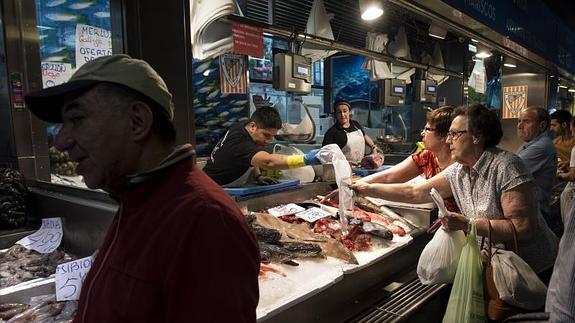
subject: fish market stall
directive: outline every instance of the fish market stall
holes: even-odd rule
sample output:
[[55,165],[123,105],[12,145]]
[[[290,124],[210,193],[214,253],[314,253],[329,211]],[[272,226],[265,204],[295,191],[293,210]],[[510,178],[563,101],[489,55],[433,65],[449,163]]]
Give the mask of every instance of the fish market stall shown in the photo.
[[[296,321],[335,322],[348,319],[370,306],[372,297],[383,297],[382,288],[395,280],[398,276],[414,269],[422,249],[430,238],[426,234],[422,234],[436,215],[432,209],[411,206],[406,204],[391,207],[395,212],[405,216],[409,222],[414,224],[414,229],[402,236],[394,234],[392,240],[373,238],[373,244],[369,250],[351,252],[353,259],[349,259],[343,254],[334,254],[333,250],[325,252],[327,256],[322,257],[289,258],[287,262],[273,261],[267,264],[263,262],[260,277],[260,301],[257,311],[258,322],[292,322]],[[317,241],[322,238],[313,233],[307,234],[300,230],[306,224],[285,222],[264,212],[280,204],[291,203],[304,205],[319,194],[325,194],[333,190],[329,182],[305,184],[301,189],[261,195],[237,202],[245,213],[255,215],[255,222],[257,227],[273,228],[289,238],[307,242],[314,241],[323,247],[325,242]],[[262,244],[262,236],[255,230],[261,249],[265,251],[266,246]],[[288,264],[291,260],[295,261],[298,265]],[[262,253],[262,260],[266,261],[266,256]]]

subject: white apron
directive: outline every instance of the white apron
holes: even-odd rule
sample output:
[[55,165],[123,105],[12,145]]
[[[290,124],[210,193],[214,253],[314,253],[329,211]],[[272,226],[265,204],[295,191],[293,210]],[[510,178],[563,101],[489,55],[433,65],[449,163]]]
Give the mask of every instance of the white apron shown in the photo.
[[351,132],[346,133],[347,137],[347,144],[342,149],[342,151],[346,157],[349,162],[354,163],[360,163],[364,156],[365,150],[365,140],[362,131],[358,129],[358,130]]

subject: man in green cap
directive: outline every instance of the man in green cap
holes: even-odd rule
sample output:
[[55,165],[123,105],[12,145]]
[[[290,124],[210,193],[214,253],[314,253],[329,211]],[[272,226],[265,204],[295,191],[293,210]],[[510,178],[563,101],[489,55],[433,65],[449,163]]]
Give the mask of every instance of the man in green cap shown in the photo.
[[176,147],[172,97],[163,80],[146,62],[122,54],[98,58],[85,64],[77,70],[67,83],[26,95],[26,103],[34,114],[45,121],[63,123],[55,139],[55,148],[68,153],[78,165],[76,171],[81,174],[89,188],[104,190],[119,202],[120,206],[81,290],[78,311],[74,322],[255,322],[258,297],[259,252],[256,240],[236,204],[227,194],[195,165],[193,148],[189,145]]

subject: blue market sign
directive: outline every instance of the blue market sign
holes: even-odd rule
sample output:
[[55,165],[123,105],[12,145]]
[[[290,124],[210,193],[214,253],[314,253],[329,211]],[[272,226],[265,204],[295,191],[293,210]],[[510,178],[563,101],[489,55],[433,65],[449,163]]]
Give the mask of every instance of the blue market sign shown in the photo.
[[572,55],[575,51],[575,33],[568,28],[541,0],[513,0],[509,1],[487,0],[442,0],[446,3],[467,15],[473,18],[515,42],[525,47],[571,73],[575,75],[575,65]]

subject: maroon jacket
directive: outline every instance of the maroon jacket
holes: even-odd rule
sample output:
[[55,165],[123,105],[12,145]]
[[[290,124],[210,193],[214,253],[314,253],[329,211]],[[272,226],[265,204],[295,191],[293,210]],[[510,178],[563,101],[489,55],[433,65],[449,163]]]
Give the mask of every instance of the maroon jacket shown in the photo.
[[157,169],[130,179],[133,187],[119,195],[120,208],[110,227],[81,291],[78,311],[74,322],[94,323],[135,322],[255,322],[259,294],[257,277],[259,272],[259,254],[257,242],[235,202],[216,184],[192,163],[192,149],[188,147]]

